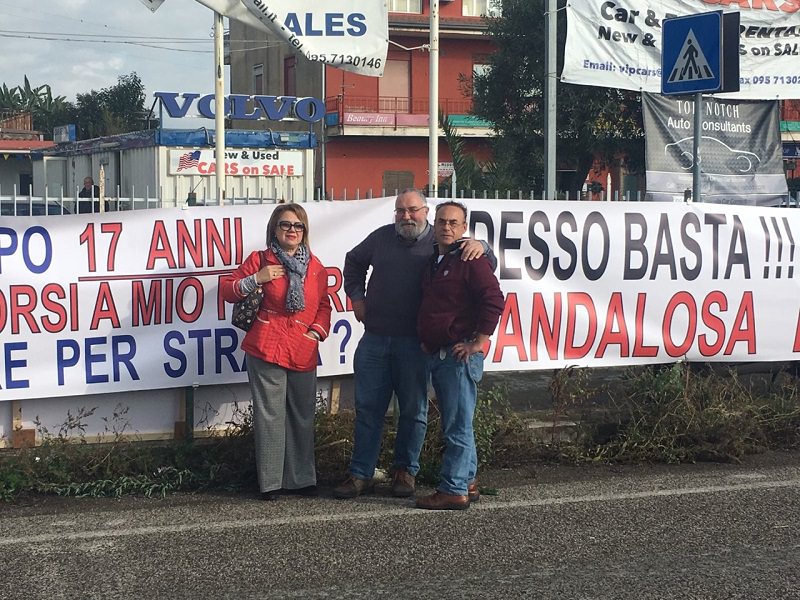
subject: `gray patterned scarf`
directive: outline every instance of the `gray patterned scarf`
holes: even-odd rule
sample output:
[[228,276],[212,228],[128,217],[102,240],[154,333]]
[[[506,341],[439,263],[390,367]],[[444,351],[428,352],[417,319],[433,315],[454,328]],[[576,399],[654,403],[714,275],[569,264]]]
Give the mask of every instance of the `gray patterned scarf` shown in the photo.
[[304,289],[303,285],[309,261],[309,253],[305,245],[300,245],[293,256],[286,253],[280,246],[274,238],[269,247],[287,271],[289,280],[289,284],[286,297],[286,308],[288,312],[293,313],[300,312],[305,308]]

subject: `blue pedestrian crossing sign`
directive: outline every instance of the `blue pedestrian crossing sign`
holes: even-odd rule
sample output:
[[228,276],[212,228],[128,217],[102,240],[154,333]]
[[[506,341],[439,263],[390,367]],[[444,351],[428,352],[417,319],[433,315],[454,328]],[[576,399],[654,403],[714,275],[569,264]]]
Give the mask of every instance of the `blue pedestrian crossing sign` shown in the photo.
[[718,91],[721,87],[722,37],[722,10],[663,20],[662,81],[662,94],[681,94]]
[[706,92],[739,91],[738,38],[739,12],[724,14],[722,10],[666,19],[663,20],[662,53],[662,95],[672,95]]

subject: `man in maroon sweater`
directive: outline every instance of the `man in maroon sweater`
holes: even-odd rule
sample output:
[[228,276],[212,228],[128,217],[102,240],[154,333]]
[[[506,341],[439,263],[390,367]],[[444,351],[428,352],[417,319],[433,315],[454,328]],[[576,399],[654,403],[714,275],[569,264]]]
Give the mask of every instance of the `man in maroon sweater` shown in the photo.
[[443,202],[437,206],[434,225],[437,252],[423,276],[423,294],[418,316],[418,335],[423,349],[428,355],[428,362],[441,416],[442,434],[445,444],[440,483],[436,492],[429,496],[419,498],[415,504],[422,509],[459,510],[469,508],[470,500],[479,498],[475,484],[477,456],[472,422],[477,398],[477,382],[482,378],[484,357],[482,349],[495,329],[503,310],[504,300],[499,284],[486,257],[467,262],[460,260],[458,241],[467,230],[467,208],[458,202]]

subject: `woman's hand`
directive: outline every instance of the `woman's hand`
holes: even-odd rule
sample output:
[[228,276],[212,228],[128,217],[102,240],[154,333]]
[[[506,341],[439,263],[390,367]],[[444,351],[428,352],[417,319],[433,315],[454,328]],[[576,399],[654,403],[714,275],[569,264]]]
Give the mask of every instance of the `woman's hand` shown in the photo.
[[285,268],[281,265],[268,265],[260,269],[256,274],[256,283],[260,285],[268,282],[274,279],[280,278],[285,275]]

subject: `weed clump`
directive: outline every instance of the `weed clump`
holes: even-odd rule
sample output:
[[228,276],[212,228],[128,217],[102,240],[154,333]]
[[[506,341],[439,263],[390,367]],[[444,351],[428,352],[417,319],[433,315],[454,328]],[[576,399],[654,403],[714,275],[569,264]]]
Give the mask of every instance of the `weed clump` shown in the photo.
[[796,379],[791,373],[781,372],[774,376],[765,389],[759,390],[756,381],[745,382],[735,370],[727,369],[719,374],[683,362],[670,365],[639,367],[627,371],[620,389],[610,393],[608,405],[602,410],[592,414],[583,422],[586,444],[583,451],[587,459],[625,462],[646,461],[673,463],[704,461],[738,461],[745,455],[772,449],[791,449],[800,446],[800,403]]

